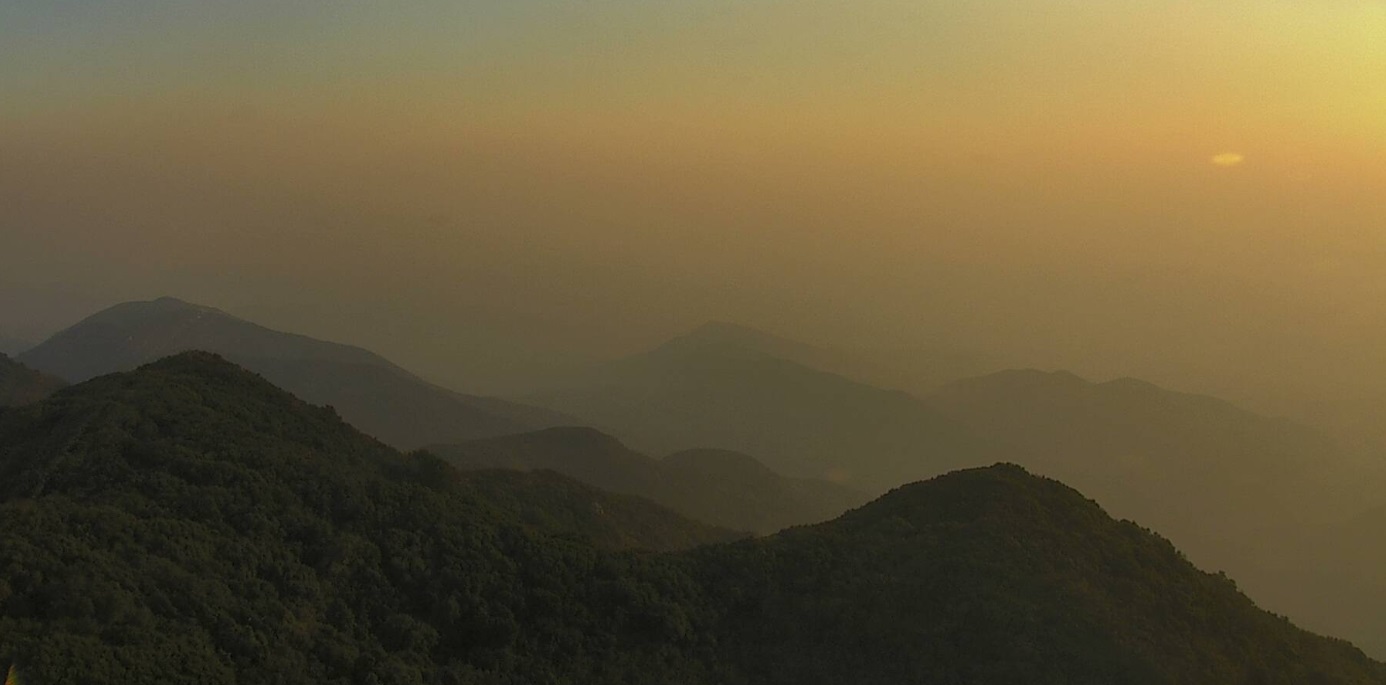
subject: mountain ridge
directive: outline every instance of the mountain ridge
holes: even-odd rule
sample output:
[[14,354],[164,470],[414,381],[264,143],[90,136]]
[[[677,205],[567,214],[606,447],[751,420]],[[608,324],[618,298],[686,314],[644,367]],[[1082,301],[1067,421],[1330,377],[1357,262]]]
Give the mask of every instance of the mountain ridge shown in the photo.
[[35,368],[69,380],[85,380],[100,374],[129,370],[161,357],[192,349],[215,352],[260,373],[314,403],[333,405],[356,426],[398,447],[408,449],[435,442],[514,433],[572,421],[554,412],[499,399],[463,394],[429,383],[377,354],[355,346],[277,331],[233,316],[215,308],[165,297],[154,300],[122,303],[93,314],[23,354],[19,360]]
[[829,480],[873,492],[955,468],[986,463],[1000,455],[988,441],[904,391],[879,388],[777,356],[754,345],[746,345],[741,335],[706,335],[706,330],[682,336],[644,352],[598,367],[563,388],[525,398],[531,402],[550,407],[620,436],[642,451],[665,454],[687,449],[720,448],[754,455],[772,469],[785,475]]

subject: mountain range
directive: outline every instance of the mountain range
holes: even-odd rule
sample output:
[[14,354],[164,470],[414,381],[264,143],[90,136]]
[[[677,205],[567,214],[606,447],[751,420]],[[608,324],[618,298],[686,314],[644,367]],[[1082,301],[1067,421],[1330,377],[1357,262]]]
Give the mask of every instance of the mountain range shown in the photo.
[[507,434],[574,422],[551,411],[494,398],[459,393],[429,383],[372,352],[360,348],[273,330],[235,317],[217,309],[166,297],[155,300],[123,303],[90,316],[20,355],[19,362],[74,383],[97,376],[130,369],[165,356],[189,350],[213,351],[263,375],[309,401],[330,405],[360,429],[394,446],[407,449],[428,444]]
[[1131,378],[1094,384],[1068,372],[1013,370],[953,383],[926,398],[932,406],[973,430],[1007,446],[1026,466],[1071,482],[1121,514],[1149,523],[1207,561],[1241,540],[1310,527],[1349,516],[1369,505],[1373,488],[1356,480],[1352,459],[1336,441],[1312,429],[1285,419],[1261,416],[1215,398],[1171,391]]
[[[1175,392],[1133,379],[1094,383],[1064,372],[1014,370],[958,381],[922,398],[878,388],[803,364],[818,348],[736,326],[713,323],[647,353],[603,366],[531,401],[552,403],[565,413],[455,393],[427,383],[365,350],[271,331],[212,309],[168,299],[116,306],[60,334],[24,356],[77,377],[190,345],[230,351],[227,356],[364,426],[365,431],[404,449],[430,445],[466,469],[504,467],[532,472],[486,476],[530,483],[564,473],[601,488],[649,498],[706,526],[676,534],[668,511],[645,502],[605,509],[627,523],[648,517],[649,529],[629,535],[549,509],[528,517],[559,522],[608,543],[670,550],[747,531],[763,535],[788,526],[823,521],[864,501],[866,495],[955,468],[1007,460],[1075,485],[1120,517],[1137,520],[1170,538],[1201,566],[1231,572],[1258,602],[1318,629],[1347,637],[1386,656],[1386,583],[1367,571],[1375,561],[1358,550],[1386,528],[1344,523],[1382,502],[1381,471],[1320,433],[1286,420],[1260,416],[1213,398]],[[60,385],[51,377],[15,401],[32,402]],[[33,384],[36,373],[11,363],[0,371]],[[556,428],[586,422],[604,429]],[[566,501],[582,510],[585,495]],[[674,453],[658,461],[644,455]]]
[[1225,576],[1201,573],[1164,540],[1130,523],[1118,522],[1070,488],[1008,464],[962,471],[900,488],[833,521],[752,540],[706,545],[679,554],[605,550],[569,530],[548,532],[428,453],[401,454],[351,429],[332,410],[310,406],[213,354],[189,353],[69,388],[40,403],[0,411],[0,653],[29,682],[252,683],[862,683],[1386,683],[1386,669],[1346,643],[1312,635],[1254,607]]
[[881,492],[902,483],[938,474],[951,469],[993,462],[1001,454],[987,441],[908,393],[877,388],[776,355],[801,348],[788,341],[713,324],[672,340],[648,352],[608,363],[525,400],[578,417],[582,422],[621,437],[638,450],[661,454],[710,446],[754,455],[775,471],[792,476],[831,480],[868,492]]

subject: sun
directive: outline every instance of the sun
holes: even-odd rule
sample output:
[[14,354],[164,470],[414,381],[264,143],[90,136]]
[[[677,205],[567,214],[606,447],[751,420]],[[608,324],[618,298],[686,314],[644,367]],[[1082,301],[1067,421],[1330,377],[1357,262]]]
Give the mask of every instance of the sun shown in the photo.
[[1241,153],[1231,152],[1222,152],[1211,157],[1210,162],[1216,166],[1223,167],[1232,167],[1240,165],[1245,161],[1245,157]]

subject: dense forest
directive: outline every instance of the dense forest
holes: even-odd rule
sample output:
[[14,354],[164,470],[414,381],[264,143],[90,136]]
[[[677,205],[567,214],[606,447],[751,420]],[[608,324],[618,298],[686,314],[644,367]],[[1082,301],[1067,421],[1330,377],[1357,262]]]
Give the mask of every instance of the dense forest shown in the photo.
[[[402,454],[346,426],[332,409],[311,406],[213,354],[189,353],[71,387],[40,403],[0,411],[0,661],[14,662],[28,683],[1022,683],[1386,683],[1386,669],[1345,643],[1315,636],[1258,609],[1225,577],[1199,572],[1164,540],[1130,523],[1115,521],[1074,490],[1007,465],[960,472],[901,488],[830,523],[682,552],[644,551],[636,539],[611,539],[609,527],[624,525],[587,489],[552,473],[468,478],[428,453]],[[668,518],[670,548],[734,535]]]

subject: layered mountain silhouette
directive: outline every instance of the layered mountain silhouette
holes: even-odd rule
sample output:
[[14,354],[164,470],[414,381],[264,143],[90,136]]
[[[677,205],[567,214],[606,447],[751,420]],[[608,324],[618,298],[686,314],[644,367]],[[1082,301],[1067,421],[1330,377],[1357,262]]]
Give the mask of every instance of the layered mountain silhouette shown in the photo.
[[19,359],[29,366],[75,383],[100,375],[130,369],[165,356],[188,350],[203,350],[217,353],[263,375],[309,401],[333,406],[350,422],[379,439],[401,448],[520,432],[574,422],[554,412],[502,400],[459,393],[428,383],[376,354],[357,347],[271,330],[210,307],[191,304],[174,298],[120,304],[93,315],[24,353]]
[[312,407],[212,354],[191,353],[73,387],[39,404],[0,412],[0,655],[31,682],[730,683],[1384,683],[1386,669],[1343,642],[1314,636],[1254,607],[1226,578],[1199,572],[1165,541],[1129,523],[1117,522],[1072,489],[1007,465],[963,471],[905,487],[831,522],[758,539],[670,554],[605,551],[569,529],[550,534],[427,453],[402,455],[351,429],[330,410]]
[[616,439],[590,428],[554,428],[532,433],[480,440],[457,445],[431,446],[428,450],[462,469],[498,468],[528,471],[543,469],[555,471],[609,491],[645,497],[693,519],[728,528],[766,534],[794,525],[825,521],[867,501],[867,496],[831,482],[782,477],[748,455],[722,450],[690,450],[657,460],[631,450]]
[[799,349],[795,343],[736,327],[711,325],[670,341],[652,351],[613,362],[567,382],[566,386],[530,397],[530,401],[579,417],[586,423],[622,437],[637,449],[658,454],[709,446],[755,455],[774,471],[789,475],[830,480],[868,491],[878,491],[955,468],[993,462],[999,453],[976,434],[909,394],[874,387],[776,355]]
[[1353,482],[1356,474],[1347,468],[1352,461],[1337,442],[1313,430],[1284,419],[1264,417],[1211,397],[1174,392],[1131,378],[1095,384],[1070,373],[1015,370],[953,383],[926,399],[938,410],[1011,449],[1024,464],[1074,484],[1119,513],[1153,526],[1205,562],[1233,563],[1232,553],[1252,539],[1286,535],[1348,514],[1364,505],[1371,488]]
[[755,350],[765,354],[878,387],[920,394],[932,392],[946,383],[983,374],[1004,366],[985,353],[942,345],[925,345],[909,347],[878,347],[864,348],[810,344],[741,324],[712,320],[683,337],[711,343]]
[[15,361],[4,354],[0,354],[0,407],[26,404],[43,399],[65,386],[65,382],[58,378],[37,371]]

